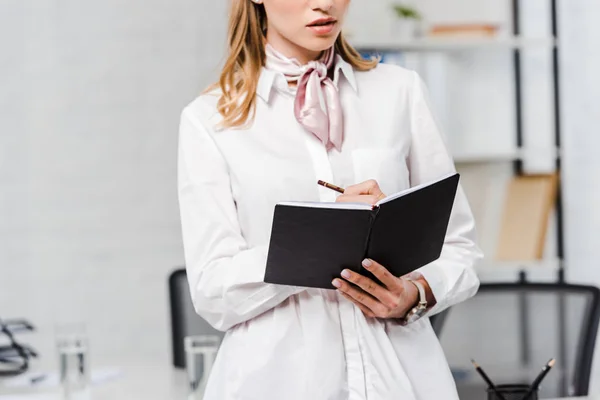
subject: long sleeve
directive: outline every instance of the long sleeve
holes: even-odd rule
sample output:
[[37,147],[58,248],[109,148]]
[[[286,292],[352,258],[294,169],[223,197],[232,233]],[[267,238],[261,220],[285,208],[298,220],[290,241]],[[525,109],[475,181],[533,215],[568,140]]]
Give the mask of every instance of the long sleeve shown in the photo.
[[187,109],[182,112],[180,129],[178,161],[178,191],[186,266],[191,295],[196,312],[217,329],[225,331],[233,326],[251,319],[273,308],[302,289],[263,283],[268,246],[250,247],[242,235],[238,221],[235,203],[232,196],[227,164],[213,139],[205,127]]
[[[436,305],[428,312],[430,316],[450,306],[465,300],[474,295],[479,288],[479,281],[474,269],[475,264],[482,258],[482,254],[476,243],[476,233],[474,219],[462,187],[459,186],[440,259],[423,267],[418,270],[428,282],[437,301]],[[412,138],[409,159],[410,180],[411,186],[435,180],[441,176],[455,171],[454,163],[438,126],[431,112],[426,89],[420,77],[414,72],[414,82],[411,101],[411,122]]]

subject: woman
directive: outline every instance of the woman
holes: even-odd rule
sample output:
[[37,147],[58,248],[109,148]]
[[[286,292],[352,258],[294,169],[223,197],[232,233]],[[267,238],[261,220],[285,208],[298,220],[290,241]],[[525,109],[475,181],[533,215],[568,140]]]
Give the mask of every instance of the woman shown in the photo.
[[[190,104],[182,113],[179,158],[179,192],[186,262],[193,302],[198,313],[217,329],[227,331],[204,395],[207,400],[242,399],[270,400],[457,399],[456,389],[442,350],[427,317],[475,294],[479,283],[472,266],[481,255],[474,241],[474,222],[464,195],[459,189],[441,258],[406,277],[394,277],[374,259],[362,263],[381,279],[382,286],[348,270],[332,282],[332,291],[263,284],[274,204],[286,200],[374,202],[388,194],[436,179],[455,170],[453,163],[428,107],[422,82],[416,74],[401,68],[361,59],[340,34],[350,0],[233,0],[229,28],[229,53],[219,83]],[[343,195],[316,185],[319,178],[347,188]],[[427,302],[423,311],[418,302]]]

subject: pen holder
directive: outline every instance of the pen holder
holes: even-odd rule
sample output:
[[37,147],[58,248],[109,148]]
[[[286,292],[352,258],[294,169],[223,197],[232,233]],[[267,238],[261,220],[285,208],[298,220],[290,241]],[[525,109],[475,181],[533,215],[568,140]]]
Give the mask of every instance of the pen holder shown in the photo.
[[[505,385],[496,385],[497,392],[503,395],[504,399],[509,400],[524,400],[524,396],[528,393],[530,386],[526,384],[507,384]],[[492,388],[487,389],[488,396],[488,400],[501,400],[501,399]],[[538,400],[538,392],[536,389],[528,398],[527,400]]]

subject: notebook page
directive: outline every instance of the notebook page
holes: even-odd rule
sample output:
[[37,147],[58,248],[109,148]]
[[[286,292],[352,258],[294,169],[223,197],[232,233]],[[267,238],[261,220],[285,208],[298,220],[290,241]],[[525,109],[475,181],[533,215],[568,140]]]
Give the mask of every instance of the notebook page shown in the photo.
[[413,192],[417,191],[423,188],[434,184],[450,177],[456,174],[456,172],[452,172],[437,179],[433,181],[427,182],[421,184],[388,196],[381,200],[376,203],[376,206],[383,204],[401,197]]
[[374,206],[364,203],[354,203],[320,202],[280,202],[276,205],[292,206],[312,208],[320,208],[339,209],[362,210],[372,210]]

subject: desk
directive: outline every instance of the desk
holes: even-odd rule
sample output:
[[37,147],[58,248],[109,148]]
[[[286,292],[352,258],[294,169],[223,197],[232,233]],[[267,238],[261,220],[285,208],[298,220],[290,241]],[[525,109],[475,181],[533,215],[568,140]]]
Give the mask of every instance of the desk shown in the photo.
[[149,366],[136,366],[124,367],[122,376],[113,381],[93,387],[93,396],[92,400],[129,400],[134,399],[157,400],[171,400],[186,399],[187,395],[187,388],[185,371],[173,368],[168,365],[158,366]]
[[[173,368],[168,365],[135,365],[119,367],[123,374],[115,379],[92,386],[92,400],[130,400],[134,399],[155,400],[185,400],[187,395],[186,376],[185,371]],[[10,389],[2,387],[0,382],[0,399],[6,394],[15,395],[16,400],[23,394],[37,394],[31,400],[61,400],[56,389],[35,390],[29,389]],[[23,400],[29,400],[26,395]]]
[[[185,400],[187,392],[185,371],[172,368],[168,365],[140,365],[122,367],[122,375],[114,380],[94,386],[92,390],[92,400],[130,400],[134,399],[155,400]],[[38,391],[39,397],[33,397],[32,400],[60,400],[60,396],[51,392]],[[555,400],[600,400],[598,397],[579,397],[566,399],[552,399]],[[0,385],[0,400],[2,395],[10,393]],[[9,392],[16,395],[33,392]],[[20,398],[15,396],[15,400]]]

